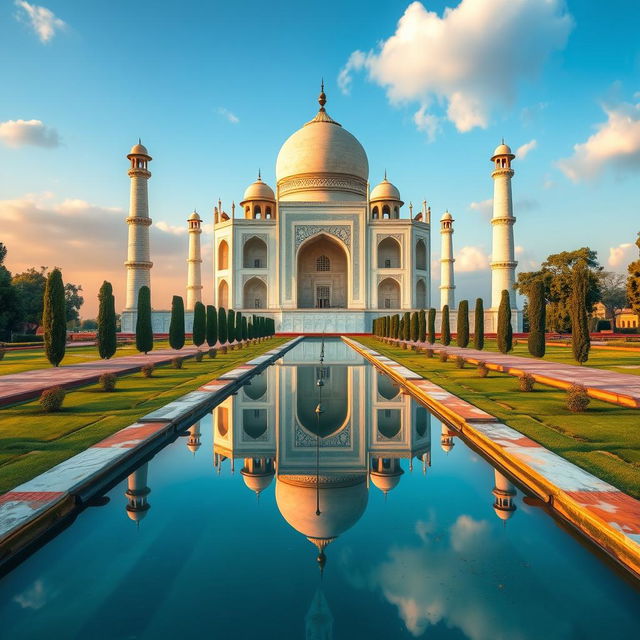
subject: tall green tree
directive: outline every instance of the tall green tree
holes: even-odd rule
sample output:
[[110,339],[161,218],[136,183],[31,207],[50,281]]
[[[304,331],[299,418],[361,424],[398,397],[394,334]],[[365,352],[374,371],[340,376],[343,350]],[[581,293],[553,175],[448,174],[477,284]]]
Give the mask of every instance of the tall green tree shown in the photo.
[[545,288],[545,298],[548,304],[547,315],[548,328],[553,331],[566,332],[570,330],[571,326],[570,299],[572,291],[574,270],[578,264],[584,264],[588,270],[588,278],[587,295],[585,299],[585,310],[590,314],[594,304],[601,299],[601,274],[602,268],[597,259],[597,253],[586,246],[573,251],[567,251],[551,255],[542,264],[540,270],[532,272],[522,272],[518,274],[517,288],[520,293],[526,295],[529,284],[534,280],[542,278]]
[[170,323],[169,332],[169,342],[172,349],[178,350],[183,348],[185,341],[185,325],[184,304],[182,296],[173,296],[172,299]]
[[192,340],[195,346],[200,347],[205,342],[206,334],[206,309],[203,303],[199,301],[197,301],[194,306]]
[[71,283],[66,283],[64,287],[65,295],[65,310],[67,323],[74,325],[77,325],[80,317],[79,312],[84,302],[84,299],[82,295],[82,286]]
[[442,313],[441,342],[443,345],[448,346],[451,342],[450,319],[450,313],[448,304],[443,306]]
[[136,347],[138,351],[146,354],[153,349],[153,335],[150,290],[148,286],[141,286],[138,292],[136,327]]
[[234,342],[236,338],[235,329],[235,312],[232,308],[227,311],[227,336],[229,343]]
[[248,324],[247,317],[243,315],[242,318],[241,332],[242,334],[242,340],[246,342],[247,341],[249,337],[248,332]]
[[24,272],[14,275],[12,279],[12,283],[16,290],[18,295],[20,308],[22,313],[21,321],[23,325],[23,331],[35,333],[42,323],[44,294],[45,288],[47,282],[46,267],[42,266],[39,270],[31,268]]
[[44,346],[47,359],[56,368],[64,357],[66,346],[66,314],[63,279],[59,268],[54,268],[48,276],[44,293],[44,305],[42,322],[44,331]]
[[588,323],[588,318],[585,301],[588,295],[589,279],[589,273],[586,265],[578,264],[574,272],[574,279],[572,291],[571,302],[572,348],[574,357],[576,361],[582,364],[588,360],[590,347],[590,339]]
[[545,289],[543,280],[539,279],[532,282],[528,288],[528,307],[529,325],[528,348],[531,355],[540,358],[544,357],[545,353],[546,302],[544,297],[545,293]]
[[469,307],[467,299],[459,302],[457,321],[457,345],[462,348],[466,348],[469,343],[469,337],[470,333],[469,324]]
[[115,301],[111,283],[104,281],[100,288],[98,297],[99,301],[99,308],[97,322],[97,347],[101,359],[110,359],[116,352],[117,347],[116,324]]
[[[627,286],[626,288],[628,303],[640,320],[640,259],[632,262],[628,265],[628,271]],[[640,232],[635,244],[640,251]]]
[[474,324],[474,348],[481,351],[484,347],[484,310],[482,298],[477,298],[476,301],[474,315],[475,313]]
[[236,314],[235,323],[235,336],[237,341],[240,342],[243,340],[242,335],[242,321],[243,315],[239,310]]
[[420,309],[418,316],[418,342],[424,343],[426,339],[426,314],[424,309]]
[[227,325],[227,317],[226,310],[222,307],[218,307],[218,339],[221,345],[225,345],[228,340]]
[[12,329],[21,318],[20,302],[18,292],[12,282],[12,277],[10,271],[4,266],[4,262],[7,252],[6,246],[0,242],[0,340],[9,340]]
[[429,308],[428,315],[428,329],[427,340],[430,344],[434,344],[436,339],[435,323],[436,319],[436,308]]
[[410,330],[410,336],[412,341],[417,342],[419,337],[419,318],[418,313],[419,312],[415,311],[411,313]]
[[506,289],[502,291],[498,314],[497,341],[498,347],[501,353],[507,353],[512,350],[513,334],[511,320],[511,310],[509,293]]
[[411,335],[410,318],[410,312],[405,312],[403,316],[403,339],[407,341],[410,340]]
[[206,340],[209,347],[214,347],[218,340],[218,316],[215,307],[211,305],[207,305],[206,310]]
[[255,332],[253,323],[252,319],[248,319],[248,328],[247,326],[248,335],[249,339],[252,340],[255,338]]
[[394,314],[392,318],[391,331],[391,336],[394,340],[399,338],[399,334],[400,320],[399,314]]

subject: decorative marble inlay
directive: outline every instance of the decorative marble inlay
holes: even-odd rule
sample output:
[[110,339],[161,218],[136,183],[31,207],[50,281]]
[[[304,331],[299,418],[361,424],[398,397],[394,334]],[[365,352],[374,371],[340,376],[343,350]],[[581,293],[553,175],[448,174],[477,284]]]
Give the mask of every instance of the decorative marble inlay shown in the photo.
[[327,176],[294,176],[283,180],[278,183],[278,188],[280,196],[300,191],[315,190],[328,190],[349,191],[366,197],[366,182],[360,178],[341,175],[331,175]]
[[[349,424],[347,427],[343,428],[340,432],[329,437],[320,439],[320,447],[349,447],[351,444],[351,428]],[[316,447],[317,443],[317,437],[308,433],[296,423],[295,434],[295,443],[296,447],[300,447],[307,448]]]
[[295,225],[295,246],[296,250],[306,239],[319,233],[325,233],[336,237],[345,243],[350,250],[351,246],[351,230],[350,226],[344,225]]

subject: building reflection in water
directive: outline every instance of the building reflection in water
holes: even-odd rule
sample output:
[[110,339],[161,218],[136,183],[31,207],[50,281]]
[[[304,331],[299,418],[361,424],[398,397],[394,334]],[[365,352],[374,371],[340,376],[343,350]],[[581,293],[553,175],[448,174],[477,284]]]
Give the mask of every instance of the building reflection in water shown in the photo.
[[150,492],[147,482],[148,470],[148,463],[144,463],[127,477],[127,491],[124,493],[127,499],[126,512],[129,518],[138,524],[147,514],[150,508],[147,498]]

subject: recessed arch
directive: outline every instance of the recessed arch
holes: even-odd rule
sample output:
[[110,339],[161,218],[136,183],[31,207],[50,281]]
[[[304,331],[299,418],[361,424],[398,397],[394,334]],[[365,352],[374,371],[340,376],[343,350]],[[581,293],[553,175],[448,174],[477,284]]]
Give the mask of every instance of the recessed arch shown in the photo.
[[296,278],[297,282],[297,308],[346,308],[349,297],[349,265],[347,248],[336,238],[324,233],[319,233],[306,240],[298,249]]
[[226,240],[222,240],[218,246],[218,270],[224,270],[228,269],[229,263],[229,248],[228,244]]
[[252,277],[244,284],[243,291],[243,308],[248,309],[263,309],[267,307],[267,287],[264,281],[260,278],[256,277]]
[[377,422],[378,432],[387,439],[391,439],[399,433],[401,426],[401,413],[399,409],[377,409]]
[[228,423],[229,415],[228,408],[219,406],[216,411],[217,424],[217,428],[219,435],[224,437],[228,433],[229,421]]
[[400,388],[386,375],[380,372],[377,372],[377,389],[380,396],[387,400],[393,400],[400,392]]
[[427,300],[425,279],[419,278],[416,284],[416,307],[420,309],[426,308],[426,300]]
[[253,236],[244,243],[243,250],[243,268],[267,268],[267,244],[260,238]]
[[421,270],[426,270],[427,266],[426,251],[426,247],[425,242],[421,239],[419,239],[416,244],[416,269]]
[[268,427],[267,416],[267,410],[258,408],[248,408],[243,410],[243,429],[246,435],[255,440],[266,433]]
[[378,260],[378,268],[401,268],[401,247],[399,242],[395,238],[387,237],[380,241],[377,248]]
[[218,294],[217,298],[218,306],[221,307],[228,308],[229,299],[228,294],[228,285],[226,280],[220,280],[218,287]]
[[242,390],[249,400],[258,400],[264,396],[267,390],[267,377],[266,370],[250,378],[250,384],[244,385]]
[[378,286],[378,309],[399,309],[401,305],[401,294],[400,285],[396,279],[388,277],[381,281]]

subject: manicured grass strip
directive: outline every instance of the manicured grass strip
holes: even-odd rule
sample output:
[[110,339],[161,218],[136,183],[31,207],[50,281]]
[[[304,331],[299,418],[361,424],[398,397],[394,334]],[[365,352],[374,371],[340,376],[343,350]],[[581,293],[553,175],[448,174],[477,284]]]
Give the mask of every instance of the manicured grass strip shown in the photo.
[[[43,349],[24,351],[7,351],[4,357],[0,362],[0,376],[19,373],[30,370],[48,368],[53,368],[45,357]],[[68,347],[60,368],[85,362],[100,360],[96,345],[83,347]],[[123,345],[118,347],[114,358],[139,354],[134,345]],[[154,349],[164,349],[169,348],[167,340],[163,340],[154,343]]]
[[0,493],[5,492],[43,472],[139,419],[143,416],[260,354],[286,342],[288,338],[276,337],[257,345],[231,351],[211,359],[206,356],[199,363],[191,358],[186,360],[182,369],[174,369],[169,366],[157,367],[152,378],[144,378],[139,372],[118,378],[116,392],[105,393],[95,384],[67,392],[62,413],[44,414],[36,401],[0,410]]
[[566,392],[536,384],[534,392],[526,393],[519,390],[517,378],[491,371],[487,378],[479,377],[474,365],[466,365],[464,369],[456,369],[454,358],[443,364],[437,357],[428,358],[423,354],[387,345],[373,338],[358,337],[359,342],[395,360],[451,392],[495,416],[505,423],[544,446],[636,498],[640,498],[640,416],[637,409],[627,409],[592,399],[587,412],[576,415],[565,408]]

